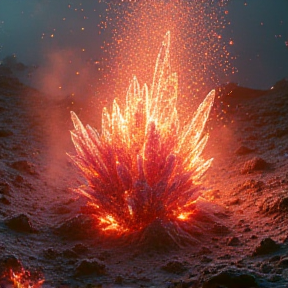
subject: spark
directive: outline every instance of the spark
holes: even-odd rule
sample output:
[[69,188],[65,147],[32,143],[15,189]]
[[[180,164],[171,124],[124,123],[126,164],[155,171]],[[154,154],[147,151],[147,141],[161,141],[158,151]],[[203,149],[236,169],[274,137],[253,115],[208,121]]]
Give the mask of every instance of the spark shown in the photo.
[[142,229],[157,219],[172,221],[187,219],[193,212],[193,206],[200,193],[200,179],[210,166],[213,159],[205,160],[200,156],[208,140],[208,135],[203,133],[215,96],[214,89],[209,93],[199,107],[190,123],[181,128],[176,107],[178,94],[178,78],[176,73],[172,72],[170,64],[170,32],[167,32],[159,52],[154,72],[153,82],[150,88],[145,83],[142,88],[134,75],[127,92],[125,104],[121,110],[118,100],[114,99],[111,114],[106,107],[102,111],[102,129],[101,134],[89,125],[85,128],[75,113],[71,111],[71,116],[75,129],[70,133],[77,153],[76,157],[69,155],[75,164],[87,179],[88,185],[82,186],[76,191],[89,198],[97,207],[95,214],[103,230],[133,231]]
[[[171,63],[178,74],[179,86],[178,90],[179,94],[178,103],[179,110],[189,113],[194,105],[198,105],[202,97],[213,87],[227,81],[227,77],[231,75],[232,65],[229,55],[232,46],[228,45],[229,40],[224,36],[229,25],[228,21],[229,15],[227,0],[219,1],[141,1],[103,1],[108,8],[102,15],[99,25],[99,32],[105,34],[107,29],[111,32],[112,40],[107,39],[101,48],[103,52],[101,56],[102,66],[106,67],[105,71],[100,76],[106,87],[107,95],[123,95],[126,90],[126,81],[136,74],[138,79],[142,83],[151,83],[153,74],[154,65],[153,61],[145,61],[145,59],[154,59],[158,52],[158,42],[167,30],[171,31],[171,35],[178,35],[170,40],[174,48],[171,55]],[[154,24],[157,23],[157,30]]]

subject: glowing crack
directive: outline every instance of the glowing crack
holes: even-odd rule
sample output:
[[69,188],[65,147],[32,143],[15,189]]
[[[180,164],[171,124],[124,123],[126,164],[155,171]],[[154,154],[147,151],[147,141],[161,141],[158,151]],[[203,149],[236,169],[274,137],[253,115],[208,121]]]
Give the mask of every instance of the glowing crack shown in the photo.
[[201,177],[211,165],[212,159],[205,160],[200,156],[208,140],[208,134],[203,135],[203,131],[216,95],[214,89],[209,93],[197,110],[191,122],[184,127],[180,127],[176,108],[177,100],[178,83],[177,74],[171,72],[169,51],[170,45],[170,32],[167,32],[161,46],[156,63],[152,86],[150,90],[146,84],[141,88],[136,77],[133,77],[127,92],[125,105],[122,109],[114,99],[111,115],[104,107],[102,115],[102,129],[101,134],[87,124],[85,128],[74,112],[70,112],[75,129],[71,135],[77,153],[76,157],[69,155],[81,171],[87,180],[88,184],[78,188],[77,191],[90,199],[95,208],[95,213],[103,230],[133,231],[142,229],[157,219],[172,221],[182,221],[193,214],[193,205],[199,194],[199,181]]

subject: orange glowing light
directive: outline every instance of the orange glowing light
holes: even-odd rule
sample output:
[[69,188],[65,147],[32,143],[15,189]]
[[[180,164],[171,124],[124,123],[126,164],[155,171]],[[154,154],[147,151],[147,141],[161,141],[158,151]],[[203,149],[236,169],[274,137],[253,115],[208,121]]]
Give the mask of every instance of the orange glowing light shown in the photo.
[[99,218],[100,224],[100,226],[103,226],[103,231],[108,231],[115,230],[119,232],[123,233],[127,231],[127,229],[123,229],[112,216],[108,215],[107,214],[106,218]]
[[114,99],[111,113],[104,107],[102,114],[102,129],[101,134],[87,124],[85,128],[74,112],[70,112],[75,130],[71,132],[71,137],[78,155],[70,157],[88,181],[88,185],[76,190],[95,204],[95,214],[99,221],[99,226],[104,230],[116,230],[120,232],[140,230],[157,219],[175,221],[188,219],[193,212],[194,201],[199,197],[200,179],[210,166],[213,159],[205,160],[200,156],[208,140],[208,135],[203,133],[215,96],[214,89],[209,93],[199,107],[190,123],[181,127],[176,107],[178,95],[178,75],[172,72],[170,64],[170,32],[167,32],[159,53],[156,63],[152,85],[148,88],[145,83],[142,88],[134,75],[127,92],[126,99],[122,105],[118,104],[118,100]]
[[189,219],[189,217],[194,213],[192,212],[188,212],[186,213],[181,213],[176,217],[180,220],[183,220],[184,221],[188,219]]
[[16,288],[41,288],[45,280],[43,279],[31,280],[31,274],[29,271],[25,270],[22,268],[23,269],[19,272],[13,272],[13,270],[10,270],[10,279],[13,283],[13,287]]
[[188,113],[194,110],[194,105],[198,105],[201,98],[213,87],[227,81],[227,77],[231,72],[231,60],[228,54],[229,46],[225,37],[221,35],[228,23],[228,16],[226,11],[230,10],[228,4],[229,0],[213,1],[202,0],[192,1],[102,1],[107,4],[107,11],[102,14],[99,33],[105,33],[107,27],[111,31],[112,41],[107,40],[102,46],[101,67],[105,67],[105,73],[100,74],[107,95],[123,95],[126,91],[126,81],[136,74],[139,83],[151,83],[154,69],[154,60],[157,56],[159,40],[169,29],[174,37],[170,38],[173,48],[171,52],[171,61],[174,71],[178,73],[179,81],[179,92],[190,97],[178,97],[178,104],[179,111]]

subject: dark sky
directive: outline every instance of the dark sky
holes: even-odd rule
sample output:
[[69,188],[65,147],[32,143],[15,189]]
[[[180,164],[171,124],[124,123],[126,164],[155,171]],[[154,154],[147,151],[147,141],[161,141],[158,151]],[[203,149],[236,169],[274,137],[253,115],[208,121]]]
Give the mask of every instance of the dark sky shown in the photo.
[[238,59],[235,63],[238,69],[238,73],[233,78],[234,82],[239,82],[241,85],[259,88],[267,88],[282,78],[288,77],[288,42],[288,0],[250,0],[245,1],[239,0],[231,0],[229,6],[229,18],[231,22],[229,29],[234,43],[232,52],[236,55]]
[[15,53],[17,57],[26,63],[32,64],[43,59],[44,51],[48,51],[51,47],[56,46],[63,48],[70,47],[82,49],[84,47],[88,49],[93,47],[94,51],[88,51],[93,55],[101,43],[98,34],[98,25],[100,21],[100,15],[105,6],[97,1],[71,1],[63,0],[59,1],[55,0],[0,0],[0,43],[2,47],[1,54],[2,58],[10,54]]
[[[105,28],[99,36],[101,22],[107,5],[95,0],[69,0],[0,0],[0,60],[8,55],[15,54],[18,60],[26,64],[46,65],[53,50],[55,60],[70,56],[79,66],[90,61],[96,63],[101,53],[101,47],[104,41],[110,38],[109,32],[105,33]],[[288,0],[230,0],[227,9],[227,21],[232,23],[224,29],[224,37],[233,41],[233,45],[229,48],[231,53],[237,57],[233,64],[237,68],[238,72],[227,79],[244,86],[256,88],[269,88],[277,81],[288,76],[288,44],[284,45],[288,38]],[[61,66],[56,69],[62,71]],[[54,64],[49,63],[50,67]]]

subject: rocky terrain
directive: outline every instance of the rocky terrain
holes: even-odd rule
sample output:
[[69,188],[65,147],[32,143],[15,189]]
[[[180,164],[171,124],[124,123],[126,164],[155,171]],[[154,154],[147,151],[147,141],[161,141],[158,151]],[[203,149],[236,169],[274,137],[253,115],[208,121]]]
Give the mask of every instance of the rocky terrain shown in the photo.
[[197,203],[188,229],[182,222],[177,228],[161,223],[153,223],[140,233],[121,237],[101,232],[96,226],[93,211],[85,199],[71,190],[82,184],[83,180],[65,153],[75,153],[68,130],[73,130],[69,111],[73,110],[80,115],[82,122],[97,126],[101,109],[95,99],[75,100],[69,98],[58,100],[22,84],[13,76],[2,73],[0,79],[0,281],[1,287],[13,287],[11,272],[31,271],[22,277],[37,287],[159,287],[247,288],[251,287],[274,288],[288,288],[288,80],[281,80],[269,91],[254,90],[231,84],[218,88],[215,103],[207,127],[210,137],[203,158],[214,157],[213,164],[203,179],[203,194]]

